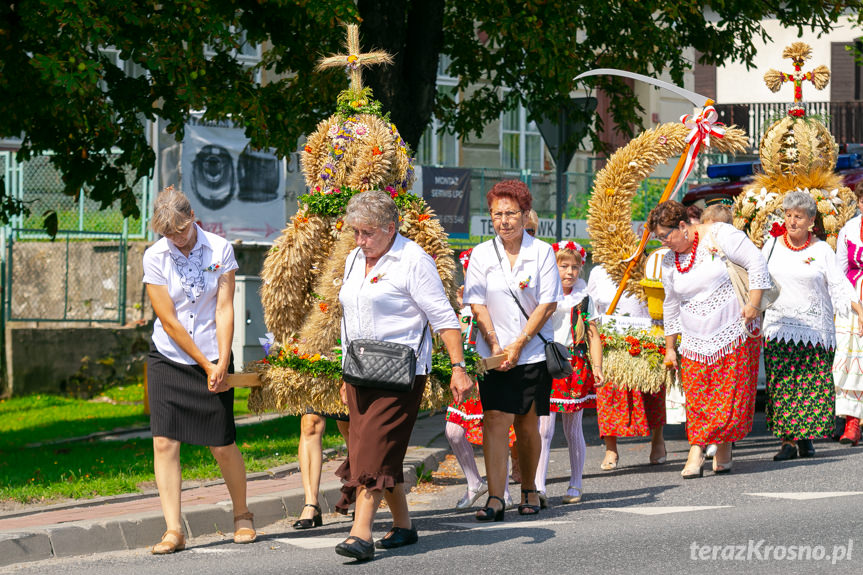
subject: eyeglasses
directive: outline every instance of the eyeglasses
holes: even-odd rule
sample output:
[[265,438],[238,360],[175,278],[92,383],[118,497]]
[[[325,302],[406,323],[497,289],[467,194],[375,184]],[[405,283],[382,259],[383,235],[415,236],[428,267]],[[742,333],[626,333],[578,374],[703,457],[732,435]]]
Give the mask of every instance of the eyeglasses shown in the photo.
[[512,219],[520,215],[523,211],[507,211],[505,212],[497,212],[491,213],[492,220],[497,221],[504,219]]
[[666,242],[669,237],[677,228],[671,228],[667,233],[663,234],[658,234],[654,231],[654,237],[661,242]]

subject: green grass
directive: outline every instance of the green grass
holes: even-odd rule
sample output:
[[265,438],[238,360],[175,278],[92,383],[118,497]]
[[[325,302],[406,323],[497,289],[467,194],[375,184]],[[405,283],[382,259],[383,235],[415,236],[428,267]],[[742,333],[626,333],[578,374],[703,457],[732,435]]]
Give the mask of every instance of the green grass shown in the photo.
[[[66,498],[86,498],[136,492],[142,483],[151,489],[153,480],[152,441],[148,439],[114,442],[90,440],[27,448],[25,444],[86,435],[93,432],[147,424],[147,418],[143,413],[143,388],[136,386],[106,390],[105,395],[115,400],[132,403],[117,405],[42,395],[0,401],[0,500],[10,499],[21,502],[51,501]],[[296,460],[299,437],[299,418],[293,416],[237,428],[237,443],[244,457],[248,471],[261,471]],[[184,479],[209,479],[221,477],[218,466],[206,447],[184,445],[180,451]],[[333,421],[329,420],[323,448],[336,447],[344,443]],[[248,390],[237,390],[235,398],[244,413]]]

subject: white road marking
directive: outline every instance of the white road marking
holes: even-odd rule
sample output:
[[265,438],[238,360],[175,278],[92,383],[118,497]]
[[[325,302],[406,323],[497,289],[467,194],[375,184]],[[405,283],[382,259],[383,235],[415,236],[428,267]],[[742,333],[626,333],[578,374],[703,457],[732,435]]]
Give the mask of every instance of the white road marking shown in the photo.
[[747,495],[754,496],[780,498],[780,499],[803,500],[810,500],[834,497],[861,495],[863,492],[778,492],[776,493],[744,493]]
[[279,542],[306,549],[334,548],[338,544],[345,540],[345,537],[334,538],[332,537],[303,537],[301,538],[280,538],[272,540]]
[[731,506],[645,506],[641,507],[621,507],[613,508],[607,507],[599,508],[602,510],[613,511],[645,515],[660,515],[664,514],[689,512],[716,509],[733,507]]

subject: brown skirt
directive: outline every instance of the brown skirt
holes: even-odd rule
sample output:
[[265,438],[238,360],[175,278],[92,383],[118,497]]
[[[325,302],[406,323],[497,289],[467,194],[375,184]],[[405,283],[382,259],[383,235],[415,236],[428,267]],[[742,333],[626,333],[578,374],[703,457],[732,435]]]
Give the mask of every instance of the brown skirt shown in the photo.
[[346,386],[348,406],[350,415],[350,429],[348,445],[348,457],[335,473],[343,482],[341,499],[336,505],[337,512],[346,513],[348,508],[356,499],[356,490],[361,486],[371,490],[393,489],[397,484],[404,482],[403,465],[406,452],[424,393],[427,375],[416,376],[411,392],[402,393],[368,388],[359,388],[349,384]]

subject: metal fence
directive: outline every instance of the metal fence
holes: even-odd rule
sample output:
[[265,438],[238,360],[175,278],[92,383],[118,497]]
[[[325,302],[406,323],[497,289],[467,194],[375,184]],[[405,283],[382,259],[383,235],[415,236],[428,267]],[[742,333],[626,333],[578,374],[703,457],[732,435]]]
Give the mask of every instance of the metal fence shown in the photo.
[[65,194],[61,174],[51,162],[50,155],[36,156],[25,162],[18,163],[13,152],[0,152],[0,164],[8,195],[22,201],[29,211],[29,215],[16,216],[9,222],[16,239],[45,239],[47,235],[43,229],[43,214],[50,209],[57,213],[59,229],[66,231],[72,239],[98,239],[100,234],[105,233],[122,235],[128,239],[147,239],[149,200],[152,194],[152,181],[145,178],[135,183],[134,190],[140,213],[139,218],[124,218],[118,206],[100,210],[100,203],[87,198],[83,193],[72,196]]
[[88,242],[76,241],[78,231],[59,231],[56,241],[17,241],[17,237],[36,236],[40,230],[26,229],[12,229],[6,238],[4,290],[5,321],[50,321],[124,324],[126,317],[126,265],[127,243],[123,234],[87,231]]

